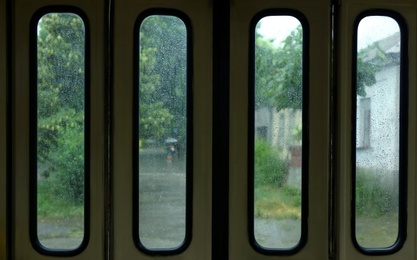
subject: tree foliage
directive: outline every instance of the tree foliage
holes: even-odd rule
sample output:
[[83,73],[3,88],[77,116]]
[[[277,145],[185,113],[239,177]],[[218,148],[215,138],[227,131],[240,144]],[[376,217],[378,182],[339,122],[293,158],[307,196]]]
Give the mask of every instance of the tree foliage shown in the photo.
[[255,54],[255,103],[257,107],[264,106],[274,106],[278,111],[284,108],[300,109],[302,105],[302,44],[303,34],[301,24],[277,46],[270,40],[266,40],[259,34],[256,35]]
[[[375,73],[382,68],[382,64],[386,63],[388,59],[386,55],[377,42],[376,42],[366,48],[359,51],[357,55],[357,82],[356,80],[357,88],[357,93],[359,96],[366,97],[366,87],[370,87],[376,83]],[[374,58],[370,58],[368,54],[373,53]]]
[[[149,113],[145,113],[149,116],[141,116],[141,122],[140,130],[142,139],[159,139],[173,135],[182,141],[185,140],[186,126],[187,64],[187,33],[186,28],[182,20],[174,16],[159,15],[155,15],[147,18],[143,21],[140,29],[141,33],[141,56],[140,60],[143,64],[143,50],[152,51],[152,56],[149,60],[150,55],[146,55],[148,70],[141,71],[142,78],[151,76],[158,77],[151,82],[152,89],[147,96],[148,100],[144,98],[140,98],[140,102],[145,106],[140,108],[141,110],[148,109],[148,106],[154,106],[158,109],[149,109],[162,114],[157,117],[164,119],[164,124],[158,123],[151,125],[152,119],[158,118]],[[140,84],[140,88],[150,89],[143,84],[147,84],[141,80]],[[147,129],[153,129],[151,132]]]
[[51,13],[43,16],[38,23],[37,56],[38,71],[37,76],[37,140],[38,168],[42,169],[44,177],[49,177],[54,184],[51,192],[63,199],[77,203],[82,202],[84,197],[84,165],[85,93],[85,30],[83,21],[79,16],[72,14],[65,14]]
[[139,133],[141,139],[159,139],[164,136],[167,128],[172,120],[172,116],[164,106],[164,103],[160,100],[153,97],[160,82],[160,76],[155,73],[156,62],[155,55],[157,49],[153,47],[146,47],[150,45],[146,36],[141,31],[140,57],[139,80]]
[[[277,45],[271,40],[266,39],[260,34],[256,32],[255,47],[255,108],[266,106],[275,107],[277,111],[287,108],[298,109],[302,109],[303,77],[303,56],[303,31],[300,24],[296,29],[289,34],[281,43]],[[365,51],[358,52],[357,67],[357,93],[362,96],[366,95],[365,87],[370,86],[376,83],[375,75],[379,67],[368,61],[364,61]]]
[[39,22],[38,27],[37,60],[38,62],[37,93],[38,137],[38,150],[39,160],[49,156],[49,151],[57,145],[56,141],[64,129],[79,127],[83,125],[84,119],[85,72],[84,59],[85,33],[83,21],[77,16],[68,14],[53,14],[45,15]]

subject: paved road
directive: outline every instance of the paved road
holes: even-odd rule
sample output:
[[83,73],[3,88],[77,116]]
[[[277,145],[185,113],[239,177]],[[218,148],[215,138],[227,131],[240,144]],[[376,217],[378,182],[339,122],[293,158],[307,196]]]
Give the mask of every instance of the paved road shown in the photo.
[[73,218],[69,219],[48,219],[38,222],[38,238],[41,244],[45,247],[51,249],[62,249],[69,250],[76,249],[82,243],[84,226],[83,225],[83,218]]
[[291,248],[297,245],[300,239],[301,231],[301,224],[300,220],[290,219],[279,220],[273,219],[255,219],[255,236],[257,243],[266,248]]
[[139,216],[139,224],[140,238],[143,245],[148,248],[174,248],[181,245],[185,236],[185,195],[186,191],[185,186],[185,173],[151,173],[147,174],[141,174],[139,182],[140,183]]

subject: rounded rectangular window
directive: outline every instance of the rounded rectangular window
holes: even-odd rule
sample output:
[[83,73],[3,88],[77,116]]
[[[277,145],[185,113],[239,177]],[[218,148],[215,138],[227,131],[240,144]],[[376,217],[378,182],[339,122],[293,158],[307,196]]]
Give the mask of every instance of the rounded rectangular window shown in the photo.
[[86,76],[86,32],[85,23],[78,10],[63,7],[58,10],[51,8],[41,10],[32,18],[31,75],[31,175],[31,192],[32,196],[31,207],[31,235],[34,246],[40,253],[55,255],[69,255],[79,253],[85,247],[88,240],[87,228],[88,194],[88,156],[89,152],[88,143],[88,108]]
[[189,33],[187,23],[188,19],[182,13],[163,9],[146,11],[138,20],[136,27],[136,76],[134,104],[134,193],[134,234],[136,243],[141,250],[149,253],[172,254],[179,253],[187,247],[191,237],[191,212],[192,142],[191,101],[191,78]]
[[307,23],[302,15],[295,11],[275,12],[270,11],[261,14],[253,20],[251,44],[252,48],[251,74],[253,78],[250,96],[251,111],[252,116],[249,120],[249,194],[251,198],[249,203],[250,231],[252,243],[256,249],[266,254],[288,254],[295,253],[305,244],[306,236],[307,189],[308,143],[307,115],[308,101],[308,74],[307,66],[308,50]]
[[354,114],[353,123],[354,127],[352,151],[353,161],[353,187],[354,198],[352,208],[354,215],[352,226],[354,242],[358,249],[365,253],[372,254],[386,254],[398,250],[402,245],[405,239],[406,225],[406,177],[407,153],[406,149],[407,127],[407,115],[406,50],[407,38],[401,17],[394,13],[383,11],[374,11],[364,13],[358,18],[356,26],[357,30],[354,45],[354,75],[353,100]]

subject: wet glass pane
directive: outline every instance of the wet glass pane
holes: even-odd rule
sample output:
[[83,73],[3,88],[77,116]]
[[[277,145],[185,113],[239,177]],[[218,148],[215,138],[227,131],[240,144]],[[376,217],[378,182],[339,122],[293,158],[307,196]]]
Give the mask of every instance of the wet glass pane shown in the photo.
[[279,15],[264,17],[257,24],[255,34],[255,85],[254,96],[255,100],[254,137],[254,234],[257,243],[267,249],[287,249],[297,246],[301,238],[302,194],[302,144],[303,116],[302,109],[303,105],[302,64],[303,29],[299,20],[292,16]]
[[85,155],[85,117],[85,33],[84,22],[78,15],[71,13],[48,13],[40,18],[37,28],[37,141],[37,229],[39,242],[47,249],[60,250],[69,250],[79,248],[84,238]]
[[400,74],[401,38],[399,24],[393,19],[386,16],[367,16],[360,21],[357,30],[357,59],[356,134],[356,210],[355,214],[356,222],[356,239],[359,245],[365,248],[384,248],[392,246],[398,238],[399,222],[399,135],[400,121],[399,117],[400,105]]
[[180,247],[184,242],[186,231],[186,185],[187,173],[186,169],[187,126],[187,31],[184,22],[176,16],[164,15],[152,15],[143,20],[140,26],[139,83],[139,184],[139,241],[147,250],[170,250]]

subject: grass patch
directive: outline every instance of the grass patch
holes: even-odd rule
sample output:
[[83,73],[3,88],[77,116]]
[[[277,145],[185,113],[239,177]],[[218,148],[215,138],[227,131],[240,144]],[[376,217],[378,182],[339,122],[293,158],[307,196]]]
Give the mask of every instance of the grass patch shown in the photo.
[[[398,210],[399,202],[398,177],[395,179],[392,172],[386,172],[382,171],[378,175],[378,171],[369,169],[357,168],[356,175],[356,214],[360,216],[370,216],[377,218],[396,211]],[[384,181],[383,177],[387,178]]]
[[356,222],[356,237],[357,241],[362,247],[369,248],[380,248],[389,247],[393,245],[397,239],[398,235],[398,214],[394,213],[389,213],[382,216],[377,217],[367,216],[361,216],[357,217]]
[[69,218],[84,217],[84,206],[82,203],[78,203],[71,201],[69,201],[64,197],[57,196],[55,192],[51,188],[49,181],[44,180],[38,183],[38,198],[37,196],[38,204],[38,217],[41,218],[60,219],[65,218]]
[[383,248],[392,246],[396,242],[398,235],[398,216],[399,200],[398,173],[387,171],[383,169],[374,169],[356,168],[356,239],[360,246],[367,248]]
[[270,185],[261,185],[255,188],[255,217],[260,218],[289,219],[301,219],[301,192],[296,189],[291,188],[287,187],[277,188]]

